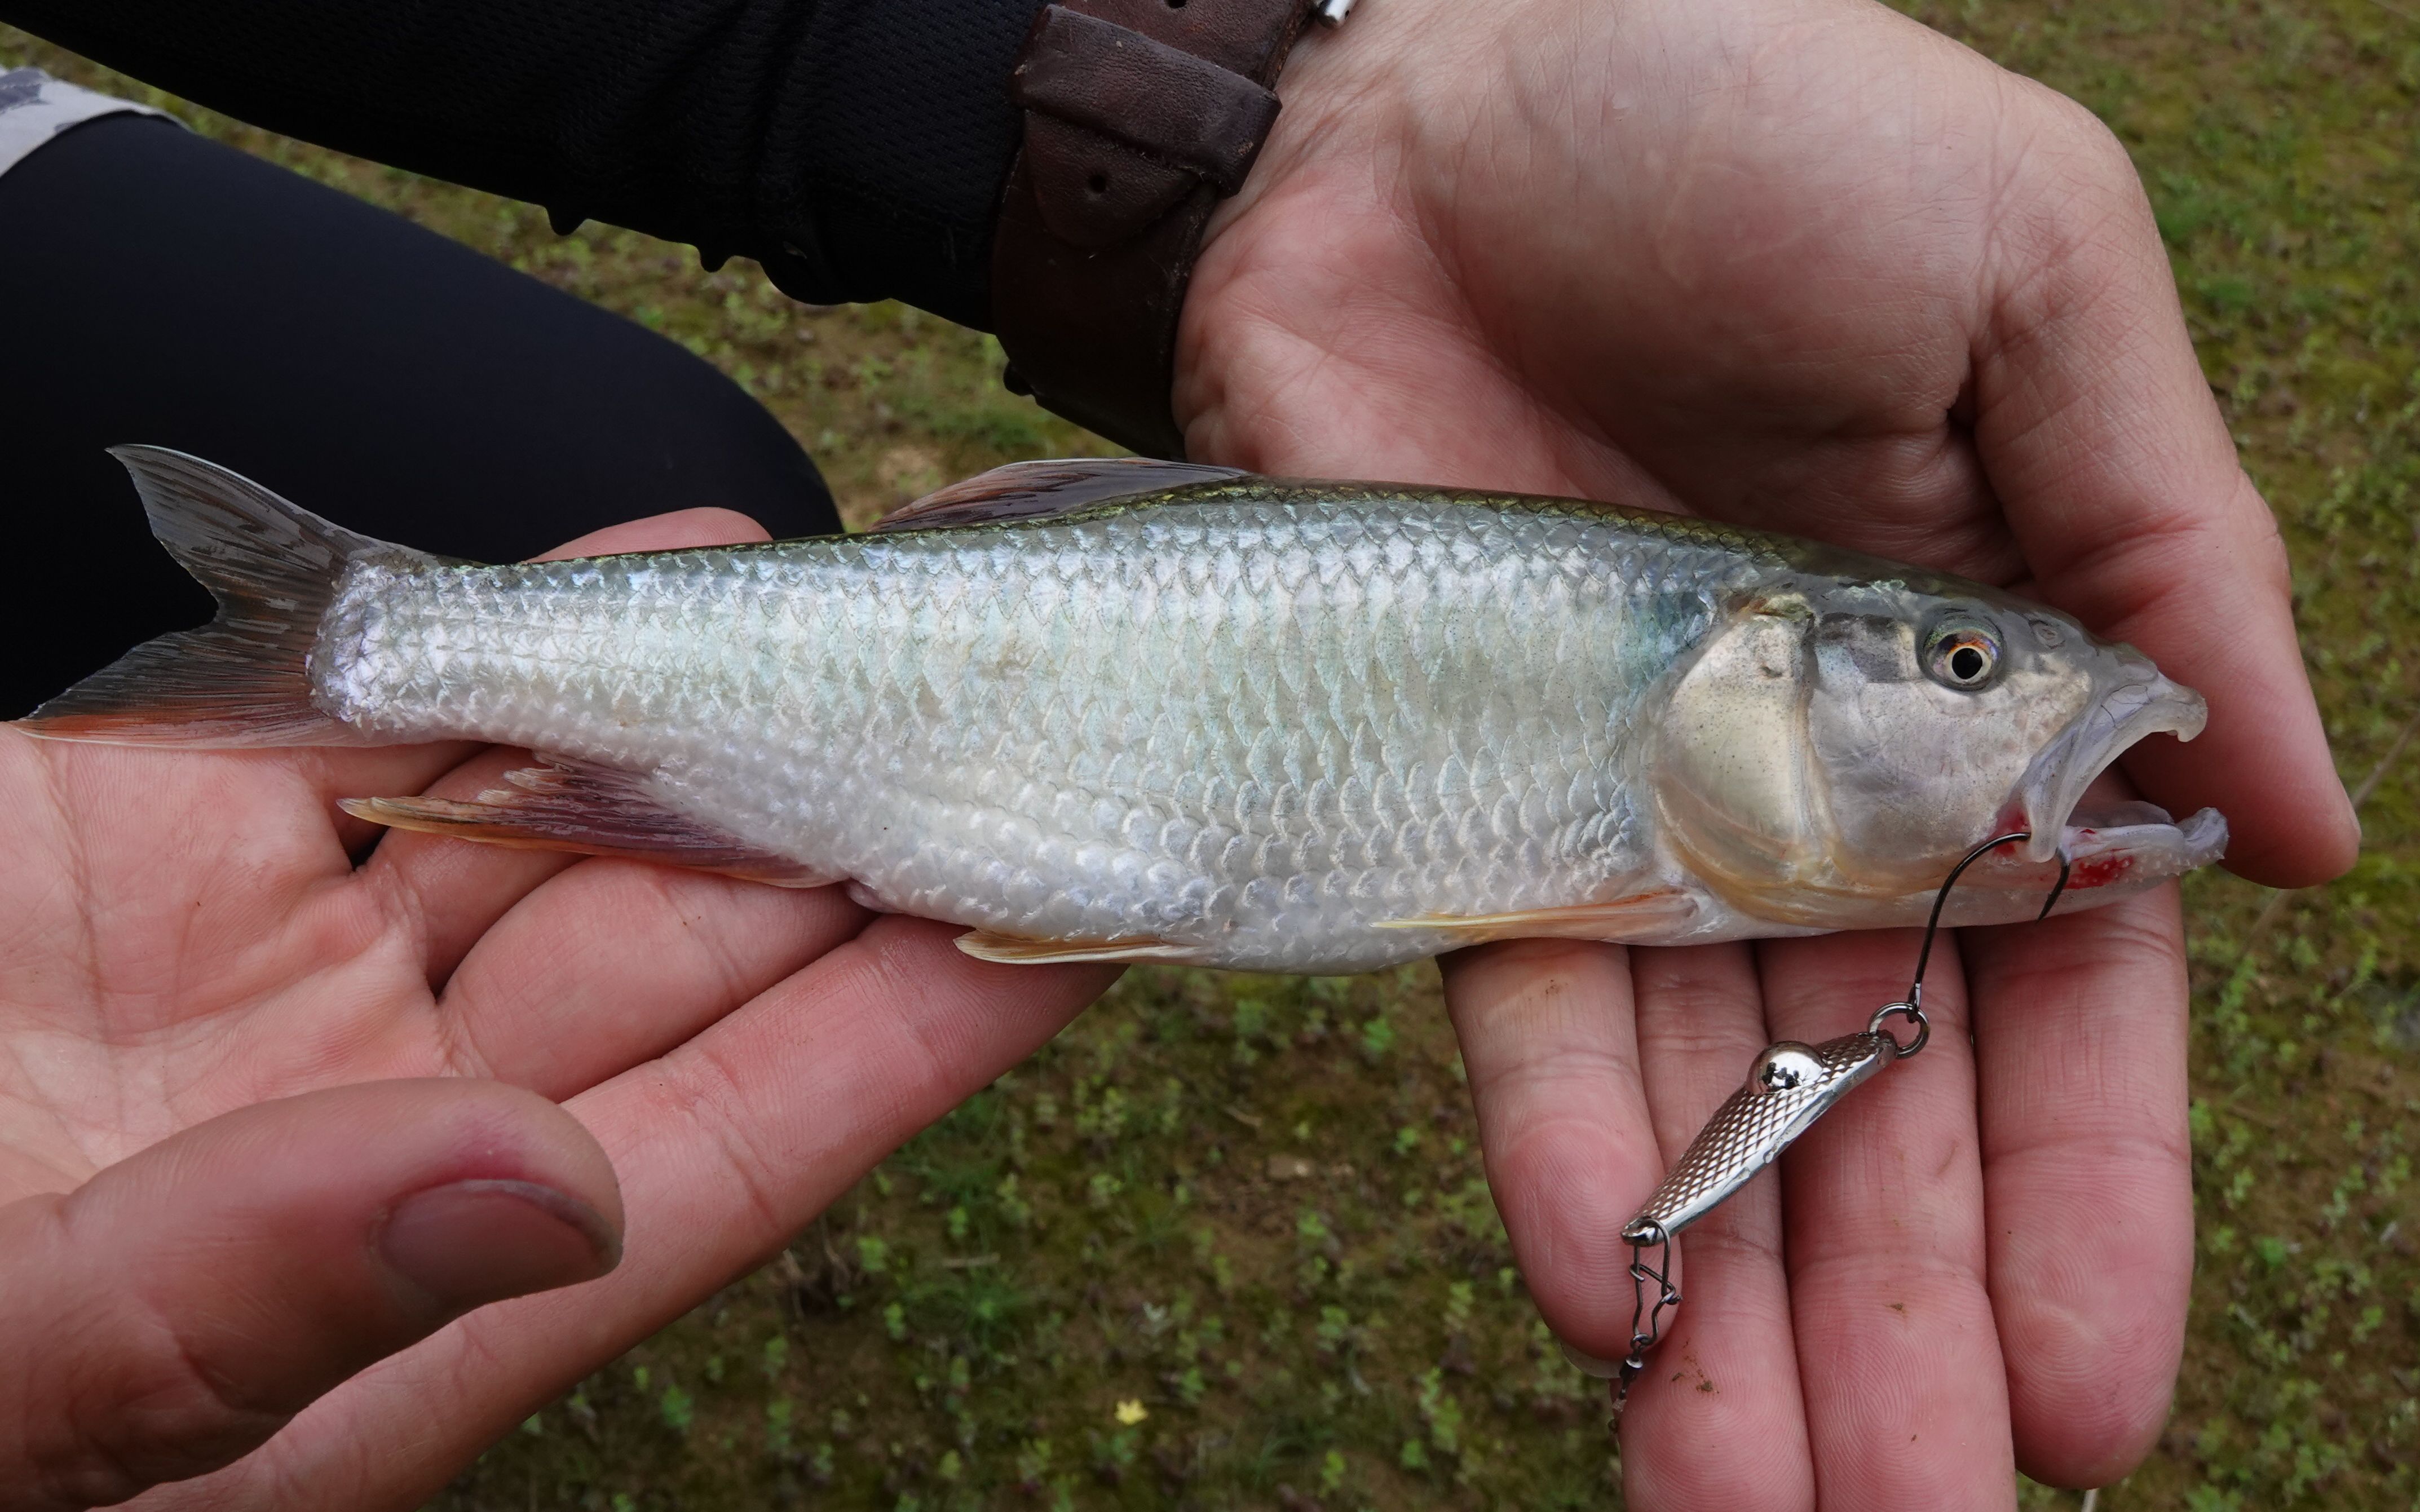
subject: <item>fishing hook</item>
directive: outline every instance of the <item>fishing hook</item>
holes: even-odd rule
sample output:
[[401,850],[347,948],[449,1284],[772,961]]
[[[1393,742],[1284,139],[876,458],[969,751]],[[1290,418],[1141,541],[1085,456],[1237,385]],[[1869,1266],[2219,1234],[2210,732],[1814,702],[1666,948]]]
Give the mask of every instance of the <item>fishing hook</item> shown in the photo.
[[[1941,917],[1947,899],[1962,873],[1977,860],[2001,845],[2031,840],[2030,831],[2020,830],[2000,835],[1971,849],[1947,874],[1931,905],[1909,992],[1903,1000],[1906,1006],[1920,1012],[1923,984],[1930,956],[1939,931]],[[2063,846],[2058,850],[2059,871],[2053,888],[2036,917],[2037,923],[2047,918],[2069,886],[2072,862]]]

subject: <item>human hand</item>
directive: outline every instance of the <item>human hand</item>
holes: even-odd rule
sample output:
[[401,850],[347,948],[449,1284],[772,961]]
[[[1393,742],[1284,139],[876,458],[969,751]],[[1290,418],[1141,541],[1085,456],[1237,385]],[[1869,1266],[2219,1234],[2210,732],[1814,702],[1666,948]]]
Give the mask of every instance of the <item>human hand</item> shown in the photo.
[[[140,1498],[143,1505],[413,1507],[514,1423],[769,1255],[892,1148],[1041,1043],[1109,982],[1106,968],[989,966],[955,950],[951,927],[864,913],[833,888],[794,892],[652,866],[485,847],[370,828],[334,810],[339,796],[424,790],[468,796],[526,756],[463,746],[252,752],[167,751],[41,741],[0,724],[0,1508],[43,1510]],[[564,554],[763,539],[743,517],[702,510],[600,532]]]
[[[2348,866],[2358,837],[2300,667],[2275,525],[2242,470],[2191,349],[2149,209],[2121,147],[2082,109],[1868,0],[1523,0],[1487,8],[1376,0],[1290,66],[1278,129],[1244,193],[1215,221],[1185,309],[1175,401],[1194,455],[1277,473],[1424,479],[1655,504],[1817,537],[2020,588],[2143,650],[2211,702],[2206,734],[2130,752],[2126,775],[2173,811],[2217,806],[2232,824],[2234,869],[2279,887],[2314,883]],[[1846,1101],[1765,1180],[1683,1238],[1688,1297],[1633,1398],[1622,1434],[1635,1506],[2005,1504],[2016,1469],[2069,1485],[2104,1482],[2149,1451],[2173,1387],[2191,1263],[2181,924],[2173,890],[2033,927],[1966,933],[1963,984],[1936,959],[1932,1049]],[[1672,952],[1529,942],[1450,960],[1446,974],[1501,1208],[1538,1305],[1566,1340],[1607,1359],[1625,1352],[1633,1295],[1619,1227],[1765,1042],[1845,1033],[1904,989],[1916,942],[1900,932]]]

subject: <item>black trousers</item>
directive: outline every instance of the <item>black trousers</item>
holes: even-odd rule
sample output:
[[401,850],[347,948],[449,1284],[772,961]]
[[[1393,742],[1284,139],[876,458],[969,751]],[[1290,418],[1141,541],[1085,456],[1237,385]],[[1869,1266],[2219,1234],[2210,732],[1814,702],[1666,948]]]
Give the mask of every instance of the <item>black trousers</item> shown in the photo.
[[314,512],[374,536],[474,561],[514,561],[610,522],[706,503],[750,513],[778,538],[838,531],[832,500],[810,458],[774,419],[727,378],[675,343],[352,198],[152,118],[116,116],[78,126],[0,175],[0,512],[9,569],[1,589],[0,719],[16,717],[143,640],[208,620],[209,600],[151,540],[131,484],[103,449],[130,441],[175,447],[243,472]]

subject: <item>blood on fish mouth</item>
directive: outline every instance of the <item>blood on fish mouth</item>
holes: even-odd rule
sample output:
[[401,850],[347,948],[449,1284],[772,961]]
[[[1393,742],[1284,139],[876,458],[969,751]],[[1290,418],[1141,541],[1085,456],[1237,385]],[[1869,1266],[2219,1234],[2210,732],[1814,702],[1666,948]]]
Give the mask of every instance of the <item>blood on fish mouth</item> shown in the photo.
[[2122,854],[2114,854],[2096,857],[2078,863],[2071,869],[2068,887],[2072,890],[2089,889],[2106,886],[2124,877],[2133,867],[2133,858]]

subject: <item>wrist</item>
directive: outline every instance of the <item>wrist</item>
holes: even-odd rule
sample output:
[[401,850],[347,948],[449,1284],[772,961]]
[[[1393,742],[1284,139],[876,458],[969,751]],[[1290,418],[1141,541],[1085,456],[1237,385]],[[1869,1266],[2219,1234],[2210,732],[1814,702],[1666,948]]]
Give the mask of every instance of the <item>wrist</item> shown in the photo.
[[1240,193],[1222,203],[1210,221],[1182,311],[1172,395],[1190,457],[1271,472],[1430,477],[1369,443],[1373,410],[1388,406],[1388,375],[1434,357],[1454,283],[1450,167],[1459,152],[1436,138],[1474,120],[1467,100],[1489,99],[1489,82],[1462,75],[1496,69],[1498,12],[1458,9],[1429,0],[1365,0],[1340,31],[1307,35],[1278,90],[1283,104],[1266,147]]
[[1008,381],[1059,413],[1145,453],[1180,456],[1184,447],[1170,407],[1179,312],[1205,224],[1220,201],[1247,183],[1278,110],[1275,84],[1316,0],[1066,0],[1040,11],[1011,75],[1010,97],[1024,112],[1024,140],[1002,198],[992,251],[993,322],[1012,363]]

